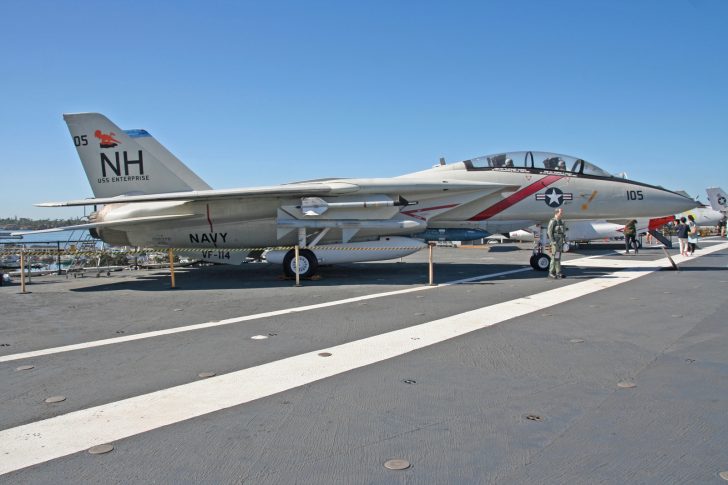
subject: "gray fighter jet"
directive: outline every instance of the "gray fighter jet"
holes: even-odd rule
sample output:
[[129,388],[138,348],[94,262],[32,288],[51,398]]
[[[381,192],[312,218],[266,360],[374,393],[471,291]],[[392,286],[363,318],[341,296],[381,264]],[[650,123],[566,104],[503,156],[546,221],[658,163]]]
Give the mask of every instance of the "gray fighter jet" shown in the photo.
[[[427,241],[476,239],[548,222],[556,208],[561,207],[567,220],[616,219],[628,214],[635,217],[681,212],[697,206],[694,200],[661,187],[617,177],[580,158],[533,151],[509,152],[470,159],[392,178],[325,179],[254,188],[212,189],[144,130],[122,130],[100,113],[64,114],[93,191],[95,198],[44,204],[40,206],[102,206],[90,216],[89,223],[71,227],[91,229],[92,234],[113,245],[178,248],[188,252],[199,251],[207,260],[238,264],[248,251],[268,248],[267,261],[282,264],[286,274],[312,275],[319,264],[393,259],[423,249]],[[535,269],[547,268],[549,259],[538,243],[530,260]],[[298,266],[294,260],[293,245],[300,245]]]

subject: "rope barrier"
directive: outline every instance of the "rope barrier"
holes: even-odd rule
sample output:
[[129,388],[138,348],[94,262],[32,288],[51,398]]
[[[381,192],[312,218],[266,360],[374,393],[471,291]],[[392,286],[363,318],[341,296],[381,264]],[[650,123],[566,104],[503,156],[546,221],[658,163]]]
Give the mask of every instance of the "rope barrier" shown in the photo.
[[[189,252],[218,251],[237,252],[248,252],[270,250],[289,250],[294,249],[294,246],[280,246],[276,247],[238,248],[227,248],[223,247],[209,248],[172,248],[168,247],[160,248],[152,248],[130,249],[98,250],[46,249],[29,248],[24,250],[25,255],[34,256],[56,256],[63,255],[76,256],[128,254],[135,254],[165,252],[171,250],[182,253]],[[412,250],[416,250],[423,249],[423,247],[417,246],[379,247],[348,247],[326,246],[314,246],[306,249],[319,250],[364,251]],[[22,249],[0,249],[0,256],[17,255],[21,253]]]

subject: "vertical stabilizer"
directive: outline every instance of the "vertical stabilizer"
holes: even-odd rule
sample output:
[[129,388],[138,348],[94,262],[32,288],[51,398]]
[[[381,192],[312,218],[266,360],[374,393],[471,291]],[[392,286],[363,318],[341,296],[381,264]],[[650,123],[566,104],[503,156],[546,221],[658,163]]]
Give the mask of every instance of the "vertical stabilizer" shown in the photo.
[[144,130],[122,130],[102,114],[94,113],[83,113],[79,114],[63,114],[95,197],[112,197],[120,195],[166,193],[209,189],[210,187]]
[[728,195],[724,192],[722,188],[714,187],[706,189],[706,190],[711,206],[713,210],[723,212],[725,213],[728,208]]

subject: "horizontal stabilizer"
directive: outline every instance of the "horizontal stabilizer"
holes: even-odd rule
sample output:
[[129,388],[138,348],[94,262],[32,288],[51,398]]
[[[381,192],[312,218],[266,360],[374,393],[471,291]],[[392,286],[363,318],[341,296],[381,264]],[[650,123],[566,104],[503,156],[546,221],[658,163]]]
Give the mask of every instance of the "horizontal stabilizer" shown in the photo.
[[78,230],[102,227],[106,227],[120,225],[127,225],[154,221],[159,222],[169,220],[175,220],[193,217],[198,214],[176,214],[172,215],[151,216],[121,219],[112,221],[94,222],[69,226],[33,231],[12,232],[11,235],[18,236],[33,234],[51,233],[69,230]]

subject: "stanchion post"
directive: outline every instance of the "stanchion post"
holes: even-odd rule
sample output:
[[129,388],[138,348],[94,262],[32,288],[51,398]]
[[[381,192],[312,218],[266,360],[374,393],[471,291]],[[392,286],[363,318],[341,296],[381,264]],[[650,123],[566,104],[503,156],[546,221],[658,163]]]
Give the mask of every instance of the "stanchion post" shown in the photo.
[[62,274],[61,261],[61,256],[60,241],[57,241],[57,262],[58,270],[57,274],[60,275]]
[[20,262],[21,282],[21,293],[26,293],[25,276],[25,250],[21,248],[20,258]]
[[171,287],[173,289],[175,289],[175,284],[174,263],[174,253],[172,248],[168,248],[168,255],[170,267]]
[[295,285],[296,287],[300,287],[301,286],[300,281],[299,260],[299,254],[300,249],[298,244],[297,244],[294,249],[295,267],[295,281],[296,281]]
[[429,253],[429,285],[431,286],[435,286],[434,279],[434,271],[433,256],[433,252],[434,244],[430,242],[428,245]]

